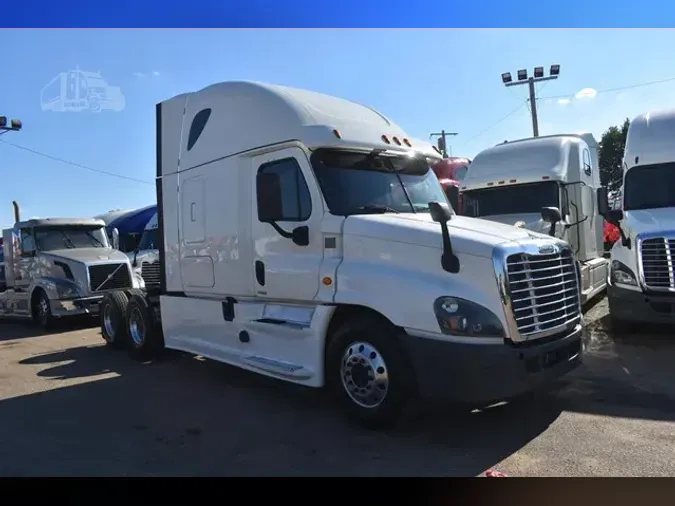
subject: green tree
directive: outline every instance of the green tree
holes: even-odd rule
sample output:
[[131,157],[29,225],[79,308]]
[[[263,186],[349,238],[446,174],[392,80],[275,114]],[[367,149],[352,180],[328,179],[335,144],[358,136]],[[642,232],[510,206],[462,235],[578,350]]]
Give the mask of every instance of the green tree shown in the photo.
[[616,191],[622,186],[623,171],[622,164],[628,128],[631,121],[627,118],[620,127],[616,126],[611,126],[608,130],[603,133],[599,146],[598,160],[601,180],[601,184],[608,187],[609,191]]

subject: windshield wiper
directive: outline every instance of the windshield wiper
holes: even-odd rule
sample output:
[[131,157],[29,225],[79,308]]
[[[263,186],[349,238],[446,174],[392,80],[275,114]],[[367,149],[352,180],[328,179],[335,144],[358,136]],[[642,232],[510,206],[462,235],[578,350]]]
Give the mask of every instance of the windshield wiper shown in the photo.
[[102,247],[106,247],[104,243],[102,242],[97,238],[89,231],[85,231],[86,235],[95,241]]
[[354,209],[354,211],[363,211],[375,213],[394,213],[398,214],[401,213],[397,210],[387,206],[373,205],[363,205],[365,206],[360,206]]
[[68,248],[76,248],[76,247],[72,240],[63,230],[59,231],[63,236],[65,240],[65,243]]

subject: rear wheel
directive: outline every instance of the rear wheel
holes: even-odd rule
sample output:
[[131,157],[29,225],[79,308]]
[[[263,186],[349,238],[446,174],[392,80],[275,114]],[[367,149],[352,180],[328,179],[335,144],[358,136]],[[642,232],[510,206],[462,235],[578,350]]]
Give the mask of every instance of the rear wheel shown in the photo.
[[155,319],[153,309],[144,295],[140,294],[133,294],[128,302],[126,315],[127,326],[129,337],[129,345],[130,355],[134,358],[140,360],[145,360],[154,358],[162,352],[164,348],[164,344],[160,328]]
[[129,300],[127,295],[123,292],[119,291],[106,295],[100,305],[99,309],[101,321],[101,333],[108,346],[114,349],[122,349],[126,347],[128,343],[128,337],[126,321],[127,306]]
[[373,429],[386,429],[397,425],[409,404],[416,396],[417,391],[413,371],[406,354],[396,339],[394,328],[374,318],[365,318],[352,322],[346,322],[335,333],[328,347],[326,359],[327,382],[333,393],[338,399],[347,415],[365,427]]

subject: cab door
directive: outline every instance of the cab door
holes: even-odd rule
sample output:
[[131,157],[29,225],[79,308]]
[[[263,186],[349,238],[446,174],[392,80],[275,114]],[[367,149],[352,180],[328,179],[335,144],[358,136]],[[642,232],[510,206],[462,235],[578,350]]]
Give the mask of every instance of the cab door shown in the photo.
[[[252,189],[252,223],[254,286],[254,292],[259,298],[295,301],[310,301],[315,298],[319,289],[319,281],[320,269],[323,258],[323,235],[321,231],[323,208],[321,196],[316,184],[307,155],[299,148],[293,147],[258,156],[253,158],[254,175]],[[298,227],[307,227],[308,240],[306,245],[296,244],[292,239],[284,237],[272,224],[261,222],[259,218],[257,175],[271,173],[278,174],[282,196],[282,218],[274,224],[283,232],[291,232]]]

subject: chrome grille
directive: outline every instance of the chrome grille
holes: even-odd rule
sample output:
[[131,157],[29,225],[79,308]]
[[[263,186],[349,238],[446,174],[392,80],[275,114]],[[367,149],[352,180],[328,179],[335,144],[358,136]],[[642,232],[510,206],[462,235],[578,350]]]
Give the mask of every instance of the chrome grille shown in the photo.
[[673,269],[673,263],[675,251],[675,239],[659,237],[640,240],[640,252],[642,271],[645,286],[650,289],[665,291],[675,290],[675,277]]
[[526,339],[542,334],[551,334],[557,329],[562,330],[569,323],[580,318],[579,278],[572,252],[567,248],[558,253],[546,254],[534,254],[520,253],[509,255],[507,261],[508,288],[513,316],[520,335]]
[[112,263],[110,264],[100,264],[88,266],[89,282],[91,292],[114,290],[128,288],[132,286],[130,273],[126,263]]
[[142,263],[141,270],[141,275],[143,279],[146,286],[159,286],[160,282],[160,273],[159,262],[155,262],[151,263]]

